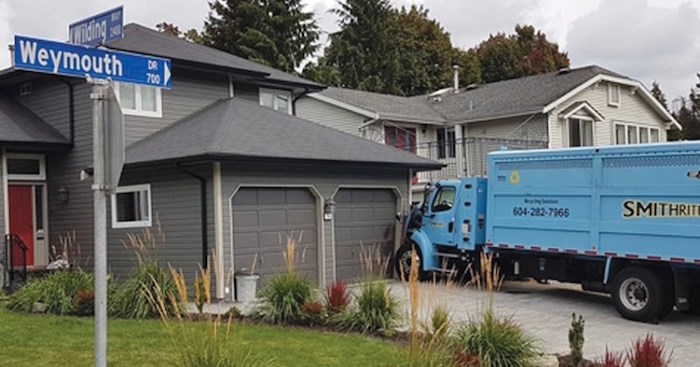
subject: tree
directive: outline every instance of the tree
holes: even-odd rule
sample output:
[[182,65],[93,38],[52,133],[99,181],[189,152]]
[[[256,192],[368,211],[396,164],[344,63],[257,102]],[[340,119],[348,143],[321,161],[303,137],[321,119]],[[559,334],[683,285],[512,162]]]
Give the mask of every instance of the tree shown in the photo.
[[203,43],[201,36],[196,29],[190,29],[184,32],[180,30],[178,26],[174,24],[163,21],[155,26],[161,32],[168,34],[172,36],[183,38],[195,43]]
[[209,3],[210,12],[201,35],[201,41],[206,45],[291,73],[308,57],[314,54],[318,47],[319,29],[312,12],[304,12],[301,0],[215,0]]
[[424,94],[452,85],[452,65],[460,65],[460,82],[466,84],[480,82],[480,72],[476,55],[453,47],[448,32],[435,20],[429,18],[428,10],[414,5],[409,8],[393,9],[388,0],[345,0],[333,12],[339,16],[340,30],[330,36],[330,44],[318,62],[308,64],[304,71],[303,76],[321,83],[371,91],[410,96]]
[[[669,110],[667,100],[664,93],[662,91],[658,82],[654,81],[651,88],[650,92],[655,99],[668,111]],[[683,132],[675,128],[667,129],[667,140],[672,141],[683,140]],[[682,103],[685,104],[685,102]]]
[[483,80],[487,83],[556,71],[569,66],[570,62],[566,53],[559,51],[559,46],[555,43],[548,41],[545,34],[529,25],[516,25],[514,34],[497,33],[481,43],[474,50],[479,58]]
[[[338,3],[338,8],[330,10],[339,17],[338,23],[340,30],[329,35],[330,43],[318,63],[309,65],[303,74],[307,76],[320,75],[326,76],[333,75],[337,76],[336,85],[355,89],[394,94],[400,94],[400,89],[398,85],[398,76],[400,65],[398,58],[398,28],[395,14],[389,0],[345,0]],[[329,70],[334,69],[339,72],[333,72]]]

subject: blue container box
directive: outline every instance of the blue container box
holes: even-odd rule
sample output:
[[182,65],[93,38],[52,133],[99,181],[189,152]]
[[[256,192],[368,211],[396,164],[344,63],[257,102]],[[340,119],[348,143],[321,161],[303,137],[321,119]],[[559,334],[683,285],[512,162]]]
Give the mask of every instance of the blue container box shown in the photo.
[[700,265],[700,143],[686,142],[641,145],[551,150],[496,152],[489,154],[489,171],[486,243],[490,246],[540,251],[560,252],[593,256],[622,257],[692,263]]

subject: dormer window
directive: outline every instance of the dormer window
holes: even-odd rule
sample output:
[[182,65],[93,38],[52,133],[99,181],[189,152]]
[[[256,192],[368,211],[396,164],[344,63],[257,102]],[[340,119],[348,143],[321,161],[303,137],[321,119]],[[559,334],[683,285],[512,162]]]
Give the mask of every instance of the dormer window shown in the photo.
[[291,93],[290,91],[261,88],[259,90],[259,95],[260,105],[266,107],[282,112],[289,114],[292,114],[292,104]]
[[612,106],[617,107],[620,105],[621,99],[621,89],[619,85],[616,85],[612,83],[608,84],[608,105]]

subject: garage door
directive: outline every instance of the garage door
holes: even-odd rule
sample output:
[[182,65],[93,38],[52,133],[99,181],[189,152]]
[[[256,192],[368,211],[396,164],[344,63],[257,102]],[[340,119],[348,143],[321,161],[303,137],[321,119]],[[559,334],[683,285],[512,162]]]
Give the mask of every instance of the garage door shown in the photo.
[[[397,199],[393,191],[386,189],[340,189],[334,199],[337,204],[335,216],[336,258],[336,278],[348,281],[353,281],[367,275],[366,267],[360,257],[370,252],[374,253],[373,259],[378,259],[377,253],[385,259],[393,254],[394,248],[396,204]],[[375,265],[375,274],[379,274]]]
[[261,273],[261,284],[265,284],[273,273],[286,271],[284,256],[288,236],[301,239],[297,247],[298,261],[297,270],[315,283],[318,283],[317,229],[316,204],[315,198],[307,188],[241,188],[233,199],[233,241],[234,261],[236,270],[243,268],[250,268],[257,254],[258,261],[256,272]]

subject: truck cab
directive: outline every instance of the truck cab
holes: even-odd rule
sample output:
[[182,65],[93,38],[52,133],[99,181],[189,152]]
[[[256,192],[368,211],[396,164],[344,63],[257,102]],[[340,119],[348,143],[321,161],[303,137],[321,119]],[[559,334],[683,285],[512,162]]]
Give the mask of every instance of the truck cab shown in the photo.
[[456,274],[464,271],[473,258],[475,251],[481,248],[485,239],[486,189],[486,179],[470,177],[451,180],[444,180],[426,188],[423,201],[409,216],[404,234],[405,242],[397,252],[397,272],[405,277],[410,269],[411,251],[415,248],[420,266],[420,277],[426,279],[432,271]]

